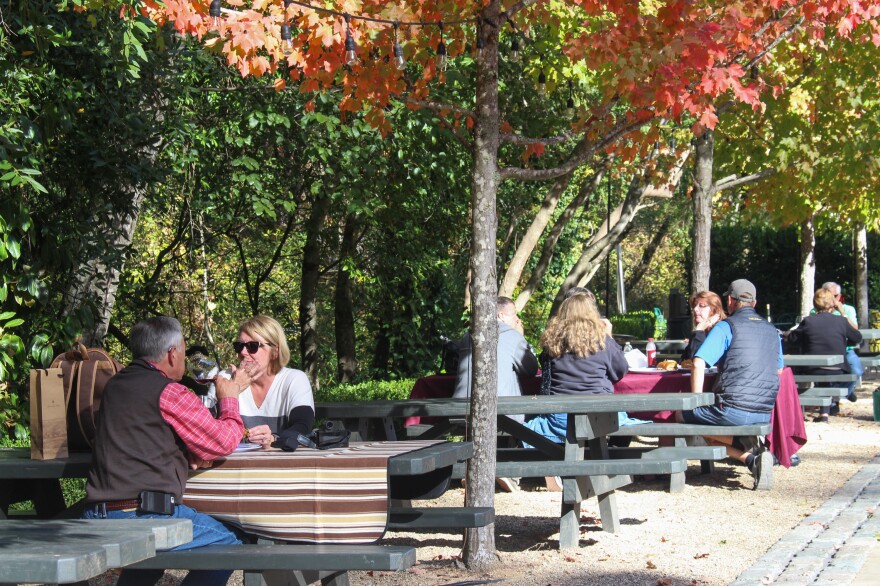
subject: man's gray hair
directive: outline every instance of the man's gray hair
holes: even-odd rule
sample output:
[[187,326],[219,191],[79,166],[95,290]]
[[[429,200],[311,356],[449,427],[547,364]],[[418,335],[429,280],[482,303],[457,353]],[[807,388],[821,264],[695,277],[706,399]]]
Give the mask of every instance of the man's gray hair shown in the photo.
[[511,298],[502,296],[497,296],[497,311],[503,313],[508,313],[511,309],[515,314],[516,312],[515,302]]
[[137,323],[132,329],[130,336],[129,348],[132,353],[134,359],[142,359],[150,361],[161,361],[170,349],[175,347],[182,350],[183,336],[182,327],[179,321],[173,317],[159,316],[146,319]]
[[841,286],[835,282],[826,282],[820,287],[830,291],[836,295],[840,294],[842,290]]

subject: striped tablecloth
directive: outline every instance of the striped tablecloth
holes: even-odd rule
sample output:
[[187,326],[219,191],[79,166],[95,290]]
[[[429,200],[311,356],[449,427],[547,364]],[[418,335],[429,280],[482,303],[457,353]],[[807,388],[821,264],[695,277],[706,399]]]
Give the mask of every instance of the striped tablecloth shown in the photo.
[[349,447],[331,450],[299,449],[293,453],[270,449],[236,453],[215,461],[212,468],[191,472],[187,484],[183,502],[197,510],[239,527],[250,533],[267,538],[312,543],[339,543],[356,544],[371,543],[382,537],[386,528],[388,512],[388,483],[387,460],[392,456],[417,450],[435,444],[439,441],[353,442]]

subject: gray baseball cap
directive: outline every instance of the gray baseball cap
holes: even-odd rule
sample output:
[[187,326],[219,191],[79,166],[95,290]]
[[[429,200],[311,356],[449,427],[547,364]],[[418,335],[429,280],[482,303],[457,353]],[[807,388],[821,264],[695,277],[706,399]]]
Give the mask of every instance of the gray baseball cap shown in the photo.
[[756,299],[756,288],[751,282],[745,279],[737,279],[731,283],[724,295],[725,296],[729,296],[738,301],[750,303],[754,302]]

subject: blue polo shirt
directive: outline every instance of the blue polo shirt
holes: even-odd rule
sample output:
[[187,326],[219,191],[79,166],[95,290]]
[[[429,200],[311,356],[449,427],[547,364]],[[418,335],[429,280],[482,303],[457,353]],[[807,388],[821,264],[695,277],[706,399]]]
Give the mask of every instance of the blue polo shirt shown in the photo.
[[[712,328],[703,343],[696,352],[695,356],[704,360],[709,367],[714,366],[724,355],[730,346],[733,335],[729,324],[725,321],[721,321]],[[778,361],[778,369],[784,368],[781,338],[779,342]]]

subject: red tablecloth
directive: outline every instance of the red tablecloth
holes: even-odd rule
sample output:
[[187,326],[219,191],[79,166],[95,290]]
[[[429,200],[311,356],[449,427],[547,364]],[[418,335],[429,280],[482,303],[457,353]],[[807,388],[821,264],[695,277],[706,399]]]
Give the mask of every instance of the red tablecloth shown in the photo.
[[[771,418],[771,433],[766,438],[769,448],[779,462],[786,468],[790,466],[790,458],[807,440],[797,388],[790,368],[785,368],[780,377],[780,388]],[[683,371],[658,373],[629,373],[614,386],[614,393],[690,392],[690,374]],[[435,375],[421,378],[417,380],[409,398],[450,398],[454,392],[456,376],[452,375]],[[657,422],[673,422],[673,411],[660,411],[662,412],[630,413],[631,418],[650,419]],[[520,384],[524,394],[537,394],[540,389],[540,377],[520,378]],[[419,417],[410,417],[404,422],[407,426],[421,423]],[[704,390],[711,389],[712,377],[707,375]]]
[[[659,393],[690,392],[691,378],[689,372],[681,371],[674,371],[670,372],[646,373],[629,373],[614,385],[614,392],[623,394],[642,393],[649,393],[654,392]],[[657,422],[674,422],[674,411],[661,411],[659,412],[636,412],[628,413],[631,417],[650,420]],[[704,385],[704,390],[710,390],[714,376],[706,375]]]

